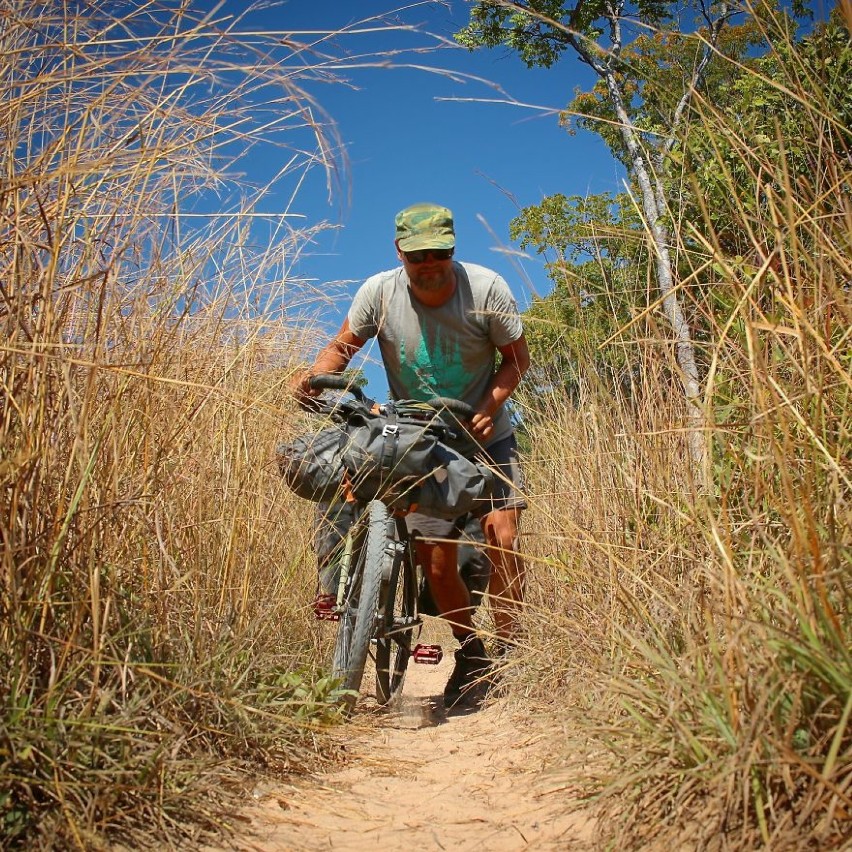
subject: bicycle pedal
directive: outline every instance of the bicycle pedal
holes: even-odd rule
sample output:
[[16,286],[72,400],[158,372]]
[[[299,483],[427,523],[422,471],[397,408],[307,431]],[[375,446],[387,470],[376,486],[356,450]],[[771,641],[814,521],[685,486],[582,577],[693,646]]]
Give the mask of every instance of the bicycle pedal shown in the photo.
[[414,649],[412,655],[415,663],[420,664],[436,665],[440,663],[443,657],[443,651],[440,645],[417,644]]
[[314,602],[313,607],[316,620],[331,621],[335,622],[340,620],[340,614],[336,610],[336,595],[332,594],[318,594]]

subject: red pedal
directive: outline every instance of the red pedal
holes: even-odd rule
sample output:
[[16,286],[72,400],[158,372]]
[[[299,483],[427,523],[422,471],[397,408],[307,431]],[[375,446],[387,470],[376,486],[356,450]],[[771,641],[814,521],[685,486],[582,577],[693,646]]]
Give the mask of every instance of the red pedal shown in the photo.
[[443,652],[440,645],[431,645],[417,644],[413,651],[413,658],[415,663],[422,664],[436,665],[440,663],[443,657]]
[[318,594],[313,604],[314,613],[317,620],[335,621],[340,621],[340,613],[335,611],[336,603],[336,595],[332,594]]

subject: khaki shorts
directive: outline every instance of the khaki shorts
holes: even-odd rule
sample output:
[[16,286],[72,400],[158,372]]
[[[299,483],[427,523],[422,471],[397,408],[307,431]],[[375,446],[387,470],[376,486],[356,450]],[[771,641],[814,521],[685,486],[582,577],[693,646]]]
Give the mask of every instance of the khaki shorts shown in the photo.
[[493,511],[504,509],[527,509],[527,504],[523,495],[524,486],[523,475],[518,456],[517,440],[513,434],[485,448],[482,460],[492,468],[495,474],[492,496],[482,503],[486,504],[483,509],[475,508],[474,514],[481,516]]

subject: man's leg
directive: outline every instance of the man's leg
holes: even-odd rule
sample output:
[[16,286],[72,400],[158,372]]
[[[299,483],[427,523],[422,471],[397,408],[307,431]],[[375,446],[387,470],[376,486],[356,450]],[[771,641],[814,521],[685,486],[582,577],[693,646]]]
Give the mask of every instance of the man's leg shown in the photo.
[[494,510],[482,518],[482,527],[488,546],[488,553],[492,567],[489,585],[489,595],[498,639],[510,644],[517,639],[524,594],[525,578],[525,564],[519,552],[519,524],[522,509],[518,508]]
[[340,575],[339,557],[343,542],[354,519],[354,509],[353,504],[341,501],[334,503],[317,503],[314,524],[314,548],[317,558],[320,595],[336,594]]
[[433,597],[442,615],[452,626],[452,631],[460,646],[454,653],[455,664],[444,690],[445,707],[451,708],[461,703],[471,706],[478,705],[485,697],[491,684],[490,676],[492,667],[481,639],[477,636],[472,623],[472,610],[469,592],[459,573],[457,565],[458,547],[455,542],[436,543],[418,540],[417,553],[429,581]]
[[418,559],[426,575],[433,598],[442,616],[452,624],[453,633],[459,640],[473,632],[471,602],[467,588],[460,576],[457,565],[458,547],[455,542],[434,542],[418,540],[416,546]]
[[517,642],[525,583],[525,566],[519,550],[519,527],[522,510],[526,508],[522,474],[515,435],[511,435],[486,447],[484,459],[495,471],[494,489],[486,512],[482,514],[481,523],[487,546],[486,551],[491,563],[491,572],[489,584],[489,597],[499,645],[504,648]]

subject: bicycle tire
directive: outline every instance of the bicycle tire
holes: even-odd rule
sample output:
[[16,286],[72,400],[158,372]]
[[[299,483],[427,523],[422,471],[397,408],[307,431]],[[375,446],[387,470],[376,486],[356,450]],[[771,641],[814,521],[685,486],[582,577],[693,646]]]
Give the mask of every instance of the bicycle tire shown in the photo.
[[372,501],[356,525],[361,528],[352,531],[360,540],[353,553],[353,561],[341,606],[331,674],[340,681],[340,686],[345,692],[340,701],[344,714],[348,715],[354,708],[360,688],[371,641],[375,632],[383,576],[387,561],[393,558],[389,548],[387,530],[388,512],[386,506],[379,501]]
[[379,620],[379,632],[376,643],[376,697],[378,705],[386,705],[396,700],[401,693],[412,650],[412,640],[414,632],[420,626],[417,614],[417,583],[416,568],[409,553],[403,553],[394,560],[389,578],[383,589]]

